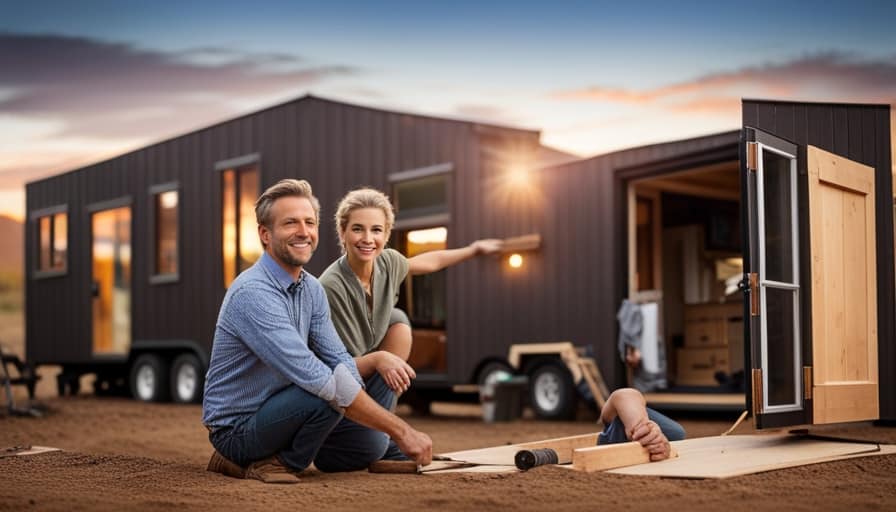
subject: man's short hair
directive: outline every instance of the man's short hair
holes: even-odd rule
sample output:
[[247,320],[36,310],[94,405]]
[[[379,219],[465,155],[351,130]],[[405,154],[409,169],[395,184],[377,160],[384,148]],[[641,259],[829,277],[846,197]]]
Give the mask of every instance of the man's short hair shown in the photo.
[[311,204],[315,214],[315,220],[319,222],[320,218],[320,204],[317,198],[313,194],[311,185],[306,180],[288,179],[284,179],[265,190],[263,194],[258,198],[255,204],[256,223],[273,230],[271,212],[272,205],[277,199],[290,196],[307,198]]

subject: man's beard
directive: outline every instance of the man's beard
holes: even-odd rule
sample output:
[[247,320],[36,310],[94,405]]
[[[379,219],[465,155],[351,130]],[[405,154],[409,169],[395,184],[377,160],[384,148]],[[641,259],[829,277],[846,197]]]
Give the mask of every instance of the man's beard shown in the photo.
[[293,266],[300,267],[307,264],[313,254],[315,248],[309,239],[310,252],[308,258],[300,258],[292,254],[289,248],[289,241],[283,241],[274,245],[274,251],[276,256],[283,262]]

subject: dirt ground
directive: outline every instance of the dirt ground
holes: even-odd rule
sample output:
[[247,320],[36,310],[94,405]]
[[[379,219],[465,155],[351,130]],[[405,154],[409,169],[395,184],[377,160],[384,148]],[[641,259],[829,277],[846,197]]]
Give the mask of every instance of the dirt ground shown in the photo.
[[[8,417],[0,412],[0,448],[24,444],[59,447],[65,451],[22,457],[0,457],[0,510],[209,510],[370,510],[598,510],[603,509],[654,510],[736,510],[787,509],[791,511],[844,510],[896,510],[896,456],[880,456],[800,467],[723,480],[686,480],[576,472],[554,467],[539,467],[523,474],[386,475],[369,473],[325,474],[310,469],[298,486],[273,486],[254,481],[237,480],[204,471],[211,449],[200,421],[201,407],[166,404],[141,404],[126,399],[80,396],[63,398],[48,397],[41,400],[52,410],[43,418]],[[594,413],[583,412],[577,422],[544,422],[531,419],[489,424],[482,422],[478,407],[436,403],[433,417],[411,416],[405,408],[399,410],[415,427],[432,435],[438,453],[591,432],[597,428]],[[691,438],[719,434],[732,424],[736,415],[679,417]],[[896,443],[896,428],[873,427],[866,424],[850,428],[846,433]],[[750,433],[750,425],[741,425],[735,433]]]
[[[896,456],[879,456],[793,468],[723,480],[686,480],[576,472],[552,466],[515,474],[386,475],[363,472],[327,474],[307,470],[298,486],[273,486],[254,481],[237,480],[204,471],[212,450],[200,421],[201,409],[198,405],[143,404],[120,398],[98,398],[87,394],[63,398],[55,397],[54,368],[41,367],[44,377],[38,388],[38,398],[50,411],[42,418],[10,417],[0,410],[0,449],[20,445],[53,446],[64,451],[24,457],[0,457],[0,510],[70,511],[75,510],[257,510],[547,510],[706,510],[751,511],[765,509],[797,511],[840,510],[896,510]],[[545,422],[527,418],[507,423],[483,423],[478,405],[435,404],[432,417],[412,416],[404,406],[398,410],[413,426],[431,435],[438,453],[588,433],[598,429],[595,412],[582,411],[577,422]],[[720,434],[734,424],[737,414],[676,416],[693,438]],[[896,427],[884,428],[861,425],[822,430],[826,433],[896,443]],[[22,356],[20,312],[0,312],[0,327],[8,347]],[[753,432],[748,422],[737,428],[736,434]],[[90,390],[90,377],[85,377],[81,390]],[[24,399],[24,390],[17,390],[16,399]]]

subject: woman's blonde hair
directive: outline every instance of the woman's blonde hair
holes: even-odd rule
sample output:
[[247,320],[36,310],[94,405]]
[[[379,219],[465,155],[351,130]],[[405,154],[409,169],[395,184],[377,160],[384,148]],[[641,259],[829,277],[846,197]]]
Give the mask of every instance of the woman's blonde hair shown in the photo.
[[351,212],[358,209],[369,208],[378,208],[382,210],[385,216],[385,232],[387,241],[395,220],[394,209],[388,197],[383,193],[378,190],[365,187],[348,192],[340,201],[334,217],[337,235],[341,247],[341,235],[346,228]]

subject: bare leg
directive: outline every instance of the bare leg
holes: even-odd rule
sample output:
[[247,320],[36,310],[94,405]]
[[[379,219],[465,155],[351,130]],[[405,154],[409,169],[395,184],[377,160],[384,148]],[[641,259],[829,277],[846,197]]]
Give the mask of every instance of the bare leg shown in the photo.
[[378,348],[378,349],[392,353],[406,361],[408,360],[411,351],[412,343],[412,332],[410,326],[399,322],[391,325]]

